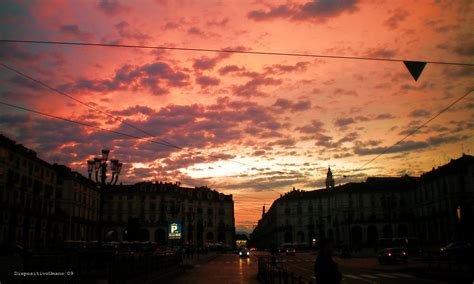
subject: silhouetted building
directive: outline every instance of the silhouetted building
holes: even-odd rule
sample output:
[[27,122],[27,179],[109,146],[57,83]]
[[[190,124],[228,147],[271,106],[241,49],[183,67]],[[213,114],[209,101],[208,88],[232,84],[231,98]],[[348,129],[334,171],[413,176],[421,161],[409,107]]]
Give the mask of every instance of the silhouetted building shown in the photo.
[[[37,157],[35,152],[5,137],[0,134],[0,229],[0,244],[8,242],[20,244],[27,248],[38,249],[60,245],[66,240],[85,241],[97,240],[97,234],[100,194],[96,183],[65,166],[50,164]],[[106,240],[128,240],[155,241],[165,244],[190,244],[194,245],[217,244],[232,247],[234,243],[235,227],[232,195],[225,195],[205,187],[188,188],[182,187],[178,184],[145,182],[132,185],[110,186],[106,188],[106,197],[104,211],[104,235]],[[181,241],[170,242],[168,236],[168,226],[173,222],[182,225]]]
[[87,178],[65,166],[55,164],[54,167],[57,173],[57,181],[56,198],[59,202],[58,210],[64,218],[64,224],[62,227],[62,234],[61,238],[65,240],[86,241],[97,240],[97,225],[99,213],[99,204],[100,196],[97,184]]
[[0,134],[0,219],[0,243],[20,243],[29,248],[44,248],[48,245],[55,243],[60,236],[61,216],[55,213],[58,203],[56,196],[56,188],[57,174],[51,165],[37,157],[36,153]]
[[[145,182],[132,185],[109,186],[106,193],[105,213],[107,240],[125,240],[150,241],[168,245],[179,244],[186,244],[199,246],[221,244],[229,247],[233,246],[235,233],[234,206],[232,195],[226,195],[205,187],[188,188],[182,187],[178,184],[151,182]],[[182,224],[182,235],[180,241],[170,241],[168,237],[169,231],[168,226],[172,221]]]
[[440,245],[455,240],[468,240],[473,242],[472,225],[473,221],[474,171],[474,156],[463,155],[462,157],[418,177],[372,177],[361,183],[349,183],[331,188],[332,172],[328,169],[325,189],[310,191],[293,190],[276,200],[258,223],[251,236],[251,240],[261,248],[268,247],[272,244],[280,245],[286,243],[304,246],[312,246],[318,239],[325,237],[333,239],[337,245],[347,244],[357,248],[375,248],[378,239],[384,238],[405,237],[417,238],[425,245]]
[[460,159],[452,160],[448,163],[422,175],[420,184],[412,194],[412,198],[415,205],[414,210],[416,218],[415,229],[418,236],[429,243],[435,244],[442,243],[446,243],[453,240],[469,240],[474,244],[473,228],[474,221],[473,217],[474,205],[474,156],[463,155]]
[[411,210],[404,194],[415,186],[416,178],[406,176],[399,178],[368,178],[366,182],[345,184],[333,188],[310,191],[293,190],[276,200],[252,233],[252,241],[255,241],[258,247],[267,247],[271,244],[281,245],[286,242],[299,246],[314,246],[319,239],[325,237],[333,239],[337,245],[347,244],[357,247],[371,247],[376,245],[377,239],[381,238],[404,237],[411,236],[410,215]]
[[330,167],[328,167],[328,170],[326,179],[325,183],[326,185],[326,189],[333,188],[334,188],[335,184],[335,181],[334,181],[332,173]]

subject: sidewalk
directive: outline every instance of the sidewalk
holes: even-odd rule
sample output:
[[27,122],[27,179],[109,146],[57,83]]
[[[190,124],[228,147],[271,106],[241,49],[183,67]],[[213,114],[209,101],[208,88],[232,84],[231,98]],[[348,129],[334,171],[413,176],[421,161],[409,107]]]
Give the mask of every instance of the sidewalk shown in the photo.
[[165,273],[156,273],[147,277],[144,281],[132,282],[135,283],[144,283],[148,284],[153,283],[161,283],[166,280],[168,282],[182,275],[187,273],[187,271],[199,266],[210,261],[215,258],[220,254],[212,251],[207,254],[194,254],[193,257],[183,257],[181,264],[170,270]]
[[190,257],[183,257],[181,266],[186,269],[187,268],[193,268],[200,265],[202,263],[210,261],[216,258],[220,253],[216,252],[210,252],[207,254],[201,254],[203,255],[195,254],[192,258]]
[[356,269],[373,269],[385,272],[403,272],[410,273],[418,277],[422,278],[440,280],[450,283],[470,283],[474,280],[472,270],[466,269],[460,271],[439,269],[435,266],[429,267],[427,262],[425,262],[420,259],[415,259],[409,260],[407,264],[380,265],[376,257],[370,257],[360,258],[362,257],[346,258],[334,257],[334,261],[341,267]]
[[234,254],[228,253],[223,253],[207,259],[197,262],[194,269],[186,269],[182,275],[173,279],[167,279],[168,283],[179,284],[186,284],[190,283],[197,284],[219,284],[223,283],[230,284],[258,284],[259,282],[257,278],[258,267],[257,263],[258,261],[255,257],[244,259],[240,258]]

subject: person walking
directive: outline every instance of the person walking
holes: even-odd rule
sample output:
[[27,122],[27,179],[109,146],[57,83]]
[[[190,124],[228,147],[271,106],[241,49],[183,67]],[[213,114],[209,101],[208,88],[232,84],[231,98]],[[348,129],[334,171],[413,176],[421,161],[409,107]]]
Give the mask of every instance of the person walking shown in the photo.
[[337,284],[341,283],[342,275],[338,269],[337,264],[333,261],[332,257],[332,253],[331,242],[329,239],[321,239],[319,245],[319,251],[315,262],[314,269],[317,284]]

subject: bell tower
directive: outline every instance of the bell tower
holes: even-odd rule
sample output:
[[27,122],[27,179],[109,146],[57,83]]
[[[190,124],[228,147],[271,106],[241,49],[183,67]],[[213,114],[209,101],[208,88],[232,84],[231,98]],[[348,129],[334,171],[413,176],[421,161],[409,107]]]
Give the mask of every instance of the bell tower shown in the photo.
[[334,188],[335,182],[333,178],[333,177],[330,167],[328,167],[328,170],[326,180],[326,189],[333,188]]

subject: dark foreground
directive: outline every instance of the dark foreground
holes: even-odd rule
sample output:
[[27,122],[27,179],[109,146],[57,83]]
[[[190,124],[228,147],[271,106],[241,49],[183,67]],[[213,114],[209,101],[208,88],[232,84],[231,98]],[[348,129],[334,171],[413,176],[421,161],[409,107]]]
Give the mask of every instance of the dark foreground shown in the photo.
[[[156,258],[141,257],[137,256],[115,257],[111,260],[103,259],[90,263],[78,258],[68,259],[55,259],[63,262],[61,267],[60,262],[49,266],[45,263],[35,263],[38,272],[59,271],[68,272],[72,275],[56,276],[30,276],[26,277],[1,274],[0,283],[44,283],[45,279],[49,283],[175,283],[179,284],[192,283],[284,283],[315,283],[313,268],[316,253],[298,253],[289,256],[281,255],[277,257],[276,268],[265,271],[261,265],[271,257],[267,252],[253,252],[249,258],[240,258],[237,254],[227,253],[211,252],[207,254],[195,255],[191,258],[178,259],[176,255],[166,255]],[[375,257],[345,259],[334,257],[343,275],[343,283],[402,283],[406,284],[417,283],[473,283],[472,269],[450,270],[435,265],[428,267],[427,263],[420,259],[410,259],[407,264],[380,265]],[[3,272],[16,270],[21,271],[34,271],[19,267],[5,260],[1,264]]]

